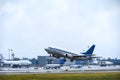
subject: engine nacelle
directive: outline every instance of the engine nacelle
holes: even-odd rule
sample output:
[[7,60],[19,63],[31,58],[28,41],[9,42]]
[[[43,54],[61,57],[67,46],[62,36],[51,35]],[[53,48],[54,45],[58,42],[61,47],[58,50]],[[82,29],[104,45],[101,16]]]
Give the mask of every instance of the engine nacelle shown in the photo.
[[60,58],[60,56],[56,55],[53,54],[52,56],[56,58]]
[[65,57],[71,58],[74,57],[70,54],[65,54]]

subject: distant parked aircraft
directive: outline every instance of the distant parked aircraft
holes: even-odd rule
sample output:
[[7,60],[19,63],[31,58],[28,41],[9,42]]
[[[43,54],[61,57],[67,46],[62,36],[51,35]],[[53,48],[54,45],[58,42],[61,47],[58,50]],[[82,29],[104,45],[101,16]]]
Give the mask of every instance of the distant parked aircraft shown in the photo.
[[48,52],[48,54],[49,54],[56,58],[58,58],[63,57],[65,62],[67,60],[64,58],[69,58],[71,61],[76,60],[91,60],[93,58],[97,58],[93,53],[95,46],[96,45],[92,45],[87,51],[78,55],[78,54],[73,53],[65,51],[60,49],[49,47],[44,50]]
[[9,66],[13,68],[19,68],[17,67],[21,68],[23,66],[29,67],[30,64],[31,66],[31,62],[28,60],[16,60],[18,61],[14,60],[5,60],[2,54],[0,54],[1,62],[0,60],[0,65],[3,66]]
[[10,65],[10,67],[15,68],[19,67],[20,68],[23,66],[29,67],[30,64],[31,66],[31,62],[28,60],[24,60],[12,61],[8,61],[6,60],[2,62],[2,65]]

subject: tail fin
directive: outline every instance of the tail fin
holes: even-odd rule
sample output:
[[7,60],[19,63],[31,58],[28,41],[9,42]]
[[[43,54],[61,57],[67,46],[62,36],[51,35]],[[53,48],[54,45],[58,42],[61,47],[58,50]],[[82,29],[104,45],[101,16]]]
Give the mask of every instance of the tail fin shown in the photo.
[[93,53],[95,46],[96,45],[93,45],[85,52],[81,54],[90,55]]

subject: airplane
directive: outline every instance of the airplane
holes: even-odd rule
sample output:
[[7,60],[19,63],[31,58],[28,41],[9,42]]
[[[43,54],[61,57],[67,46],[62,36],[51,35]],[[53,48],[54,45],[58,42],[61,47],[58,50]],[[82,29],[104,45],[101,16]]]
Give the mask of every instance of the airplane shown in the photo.
[[87,51],[82,53],[78,55],[78,54],[73,53],[59,49],[50,47],[46,48],[45,50],[49,55],[50,53],[50,56],[57,58],[63,57],[64,59],[65,62],[67,60],[64,58],[67,58],[71,60],[71,62],[74,60],[91,60],[93,58],[98,58],[93,54],[92,54],[94,50],[95,46],[96,45],[92,45]]
[[13,61],[9,61],[5,60],[4,63],[3,61],[1,65],[3,65],[1,66],[8,65],[13,68],[19,68],[17,67],[21,68],[23,66],[29,67],[30,64],[31,66],[31,62],[28,60],[23,60]]
[[32,63],[28,60],[5,60],[2,54],[0,54],[1,61],[0,62],[0,66],[9,66],[13,68],[21,68],[23,66],[29,67],[31,64]]

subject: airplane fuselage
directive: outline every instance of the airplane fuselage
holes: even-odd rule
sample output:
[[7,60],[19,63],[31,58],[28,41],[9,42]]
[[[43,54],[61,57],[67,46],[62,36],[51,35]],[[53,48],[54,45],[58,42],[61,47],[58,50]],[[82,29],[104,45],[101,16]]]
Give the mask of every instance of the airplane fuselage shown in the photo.
[[87,55],[80,54],[82,55],[80,55],[73,53],[62,50],[50,47],[46,49],[45,49],[48,53],[49,54],[56,58],[58,58],[62,57],[67,58],[73,60],[90,60],[91,58],[91,56]]
[[7,65],[11,67],[15,68],[23,66],[27,66],[27,67],[32,64],[31,63],[29,60],[22,60],[14,61],[10,61],[4,60],[1,65],[2,66],[7,66]]

